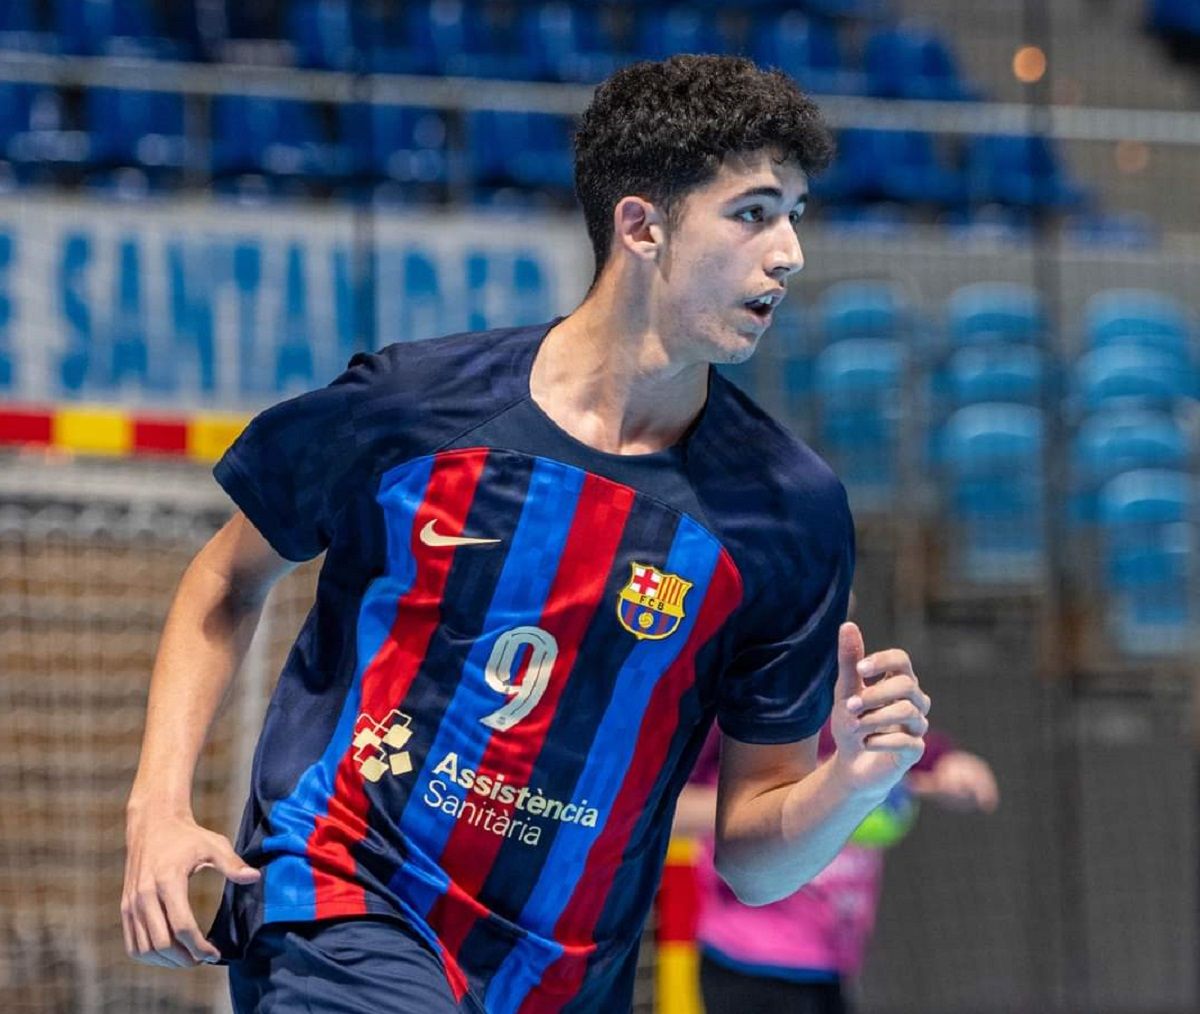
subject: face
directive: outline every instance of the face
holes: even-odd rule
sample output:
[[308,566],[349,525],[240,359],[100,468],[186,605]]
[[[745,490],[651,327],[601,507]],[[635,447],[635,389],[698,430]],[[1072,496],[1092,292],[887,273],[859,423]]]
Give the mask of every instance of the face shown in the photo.
[[804,265],[797,229],[807,201],[807,181],[804,172],[790,163],[781,163],[764,151],[723,164],[714,180],[688,193],[667,238],[656,291],[656,310],[664,335],[680,358],[719,363],[741,363],[752,354],[786,292],[787,280]]

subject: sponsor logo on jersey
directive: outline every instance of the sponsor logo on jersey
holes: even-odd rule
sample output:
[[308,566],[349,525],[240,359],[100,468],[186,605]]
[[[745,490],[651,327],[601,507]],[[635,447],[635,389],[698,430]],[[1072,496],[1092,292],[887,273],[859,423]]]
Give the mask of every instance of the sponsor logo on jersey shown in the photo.
[[356,722],[353,743],[354,751],[353,758],[360,772],[367,781],[378,782],[389,770],[392,775],[403,775],[412,770],[412,762],[405,748],[412,734],[410,728],[411,720],[409,716],[394,709],[379,723],[366,713],[360,714]]
[[621,625],[638,639],[663,639],[673,634],[685,616],[684,605],[686,595],[694,584],[677,575],[661,571],[651,565],[631,562],[631,578],[618,595],[617,614]]

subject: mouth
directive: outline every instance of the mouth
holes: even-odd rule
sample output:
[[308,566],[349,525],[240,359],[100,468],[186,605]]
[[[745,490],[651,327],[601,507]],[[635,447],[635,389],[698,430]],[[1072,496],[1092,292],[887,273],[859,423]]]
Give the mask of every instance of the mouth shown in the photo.
[[769,323],[775,308],[784,299],[784,292],[780,290],[773,290],[743,302],[743,308],[750,312],[762,323]]

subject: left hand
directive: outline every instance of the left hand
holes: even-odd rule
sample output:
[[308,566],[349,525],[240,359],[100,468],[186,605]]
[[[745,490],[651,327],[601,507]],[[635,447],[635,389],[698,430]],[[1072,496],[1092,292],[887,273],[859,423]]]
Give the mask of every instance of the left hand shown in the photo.
[[861,632],[855,623],[846,622],[839,631],[839,666],[832,719],[832,731],[837,749],[832,761],[846,774],[852,791],[884,796],[923,755],[931,699],[921,690],[908,653],[895,648],[866,655]]

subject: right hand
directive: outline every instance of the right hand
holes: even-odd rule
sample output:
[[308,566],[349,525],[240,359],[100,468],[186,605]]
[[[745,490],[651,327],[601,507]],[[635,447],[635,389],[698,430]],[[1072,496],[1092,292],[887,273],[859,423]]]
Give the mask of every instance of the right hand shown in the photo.
[[153,817],[130,814],[126,831],[127,853],[121,911],[125,950],[130,957],[147,964],[175,968],[215,962],[222,956],[200,930],[188,898],[188,879],[200,869],[211,867],[236,884],[252,884],[262,875],[236,854],[228,838],[199,826],[190,816]]

